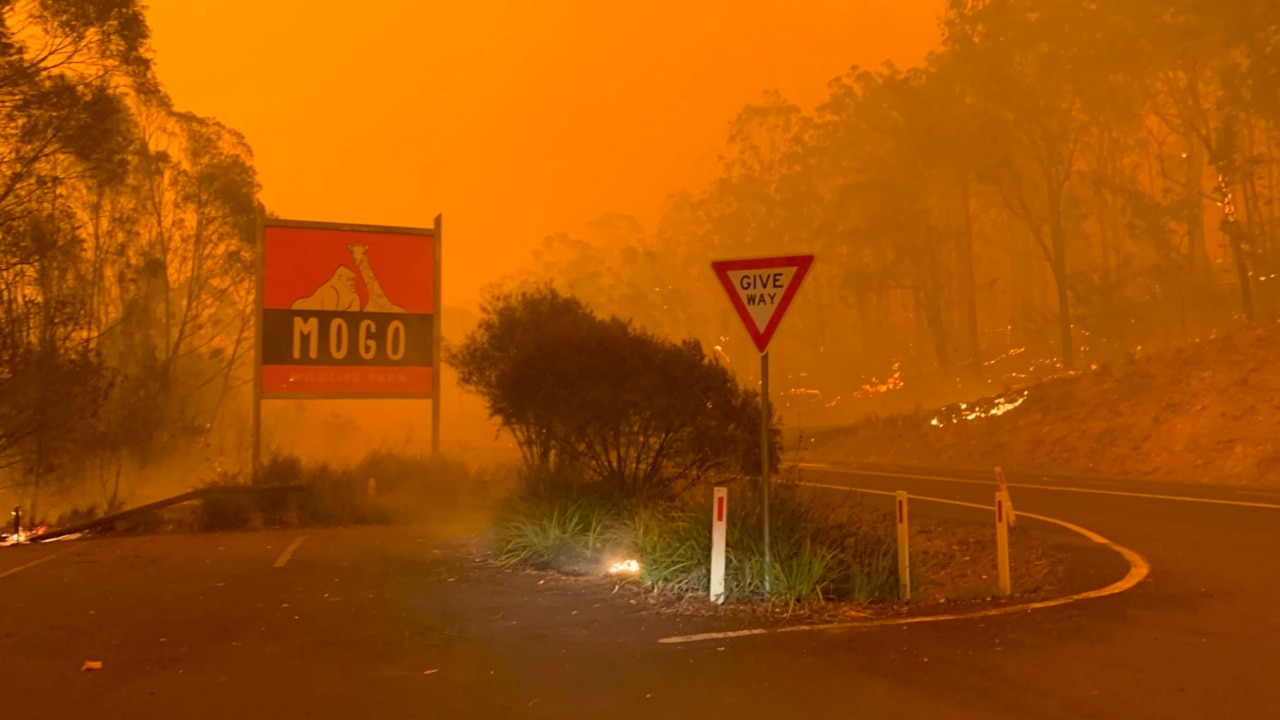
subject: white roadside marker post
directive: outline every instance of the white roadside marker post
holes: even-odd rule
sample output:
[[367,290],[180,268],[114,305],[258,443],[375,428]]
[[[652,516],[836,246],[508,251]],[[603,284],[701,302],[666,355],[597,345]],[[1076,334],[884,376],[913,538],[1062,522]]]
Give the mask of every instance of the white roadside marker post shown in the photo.
[[905,601],[910,599],[911,590],[910,581],[909,543],[907,493],[899,490],[896,494],[897,539],[899,584],[899,595],[901,600]]
[[725,595],[725,565],[727,510],[727,488],[721,487],[714,487],[712,518],[712,546],[710,572],[710,601],[716,604],[723,604]]
[[1010,495],[1004,472],[1001,466],[996,466],[995,471],[997,478],[999,490],[1004,493],[1006,500],[1006,507],[1008,515],[1008,523],[1009,527],[1016,527],[1016,517]]
[[1011,594],[1011,587],[1008,528],[1007,496],[1002,492],[997,492],[995,496],[996,502],[996,519],[999,592],[1001,596],[1007,596]]

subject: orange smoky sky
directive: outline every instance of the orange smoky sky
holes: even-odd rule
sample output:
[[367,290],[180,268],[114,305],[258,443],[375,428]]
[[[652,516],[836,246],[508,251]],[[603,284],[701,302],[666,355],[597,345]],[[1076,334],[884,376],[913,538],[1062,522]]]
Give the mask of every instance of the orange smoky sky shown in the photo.
[[715,176],[731,117],[770,88],[809,109],[824,98],[827,82],[853,65],[917,64],[938,41],[937,20],[944,0],[651,0],[645,3],[574,0],[444,2],[440,0],[270,0],[151,0],[149,13],[160,78],[181,108],[219,119],[244,133],[253,147],[268,209],[286,218],[402,225],[429,225],[437,211],[445,214],[445,304],[472,306],[484,286],[529,264],[529,249],[547,233],[576,230],[604,211],[630,213],[652,228],[667,194],[680,189],[699,190]]

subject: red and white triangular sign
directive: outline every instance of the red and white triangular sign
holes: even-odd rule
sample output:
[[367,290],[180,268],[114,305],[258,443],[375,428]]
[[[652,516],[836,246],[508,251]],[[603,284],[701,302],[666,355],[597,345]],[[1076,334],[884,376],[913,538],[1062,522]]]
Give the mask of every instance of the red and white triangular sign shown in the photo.
[[711,263],[713,268],[728,293],[729,297],[760,352],[764,353],[814,260],[812,255],[720,261]]

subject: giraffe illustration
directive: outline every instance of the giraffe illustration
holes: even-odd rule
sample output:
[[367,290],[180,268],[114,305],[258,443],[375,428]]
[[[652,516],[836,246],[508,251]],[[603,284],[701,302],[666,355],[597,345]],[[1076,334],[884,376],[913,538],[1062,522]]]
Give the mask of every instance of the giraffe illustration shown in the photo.
[[362,308],[356,289],[356,272],[346,265],[339,266],[325,283],[308,296],[294,300],[289,309],[304,310],[359,311],[385,313],[406,313],[405,309],[391,302],[378,280],[368,259],[368,246],[361,244],[348,245],[354,263],[368,290],[368,300]]

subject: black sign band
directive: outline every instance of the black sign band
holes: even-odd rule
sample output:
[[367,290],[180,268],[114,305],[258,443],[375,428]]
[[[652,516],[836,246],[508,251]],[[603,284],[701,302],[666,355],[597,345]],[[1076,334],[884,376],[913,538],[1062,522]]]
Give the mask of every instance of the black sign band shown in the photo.
[[262,365],[364,366],[369,367],[431,367],[433,361],[434,317],[429,314],[351,312],[265,309],[263,313],[263,332]]

